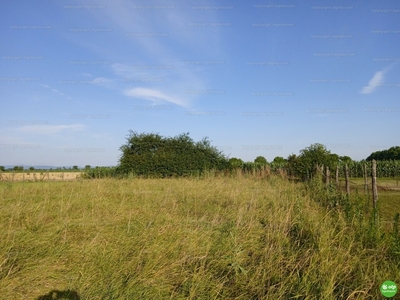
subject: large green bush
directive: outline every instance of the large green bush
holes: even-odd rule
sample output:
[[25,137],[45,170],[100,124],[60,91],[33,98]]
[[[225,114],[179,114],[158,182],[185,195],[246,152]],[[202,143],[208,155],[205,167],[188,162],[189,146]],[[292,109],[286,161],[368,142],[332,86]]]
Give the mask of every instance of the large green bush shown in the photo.
[[194,142],[189,136],[189,133],[181,134],[175,137],[163,137],[158,134],[152,133],[149,134],[130,131],[126,142],[120,149],[122,153],[117,171],[121,174],[131,174],[139,176],[156,177],[184,176],[204,173],[204,171],[213,169],[218,170],[226,170],[229,164],[227,158],[216,148],[211,145],[209,140],[205,138],[198,142]]

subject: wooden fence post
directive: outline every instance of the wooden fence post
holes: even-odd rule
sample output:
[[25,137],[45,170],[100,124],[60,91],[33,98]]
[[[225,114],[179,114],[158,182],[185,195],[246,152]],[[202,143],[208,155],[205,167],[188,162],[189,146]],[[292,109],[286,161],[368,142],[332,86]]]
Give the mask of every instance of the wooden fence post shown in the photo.
[[317,163],[316,168],[316,177],[323,182],[324,182],[324,175],[325,177],[324,171],[324,167],[323,163],[320,167]]
[[350,195],[350,189],[349,174],[349,169],[347,163],[345,166],[345,173],[346,187],[346,191],[347,195]]
[[367,173],[367,164],[364,164],[364,190],[367,195],[368,190],[368,186],[367,179],[368,178]]
[[336,186],[339,187],[339,167],[337,164],[336,168],[336,172],[335,176]]
[[314,175],[315,177],[319,176],[320,168],[318,164],[316,164],[314,168]]
[[377,182],[376,179],[376,160],[372,160],[372,182],[373,200],[373,206],[374,210],[376,209],[378,198]]
[[326,185],[329,185],[330,183],[330,170],[328,166],[326,166],[326,176],[325,181]]

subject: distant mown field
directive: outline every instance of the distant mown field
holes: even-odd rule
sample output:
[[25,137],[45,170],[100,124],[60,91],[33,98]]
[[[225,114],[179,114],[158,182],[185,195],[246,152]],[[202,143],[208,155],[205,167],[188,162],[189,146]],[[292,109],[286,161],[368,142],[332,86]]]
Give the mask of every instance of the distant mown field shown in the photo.
[[[247,176],[207,177],[203,178],[147,179],[116,180],[106,179],[49,182],[0,182],[0,299],[43,299],[54,290],[66,299],[315,299],[381,299],[380,284],[389,279],[400,285],[400,256],[389,249],[393,240],[389,226],[377,240],[371,240],[373,233],[367,232],[369,219],[356,213],[349,215],[340,209],[329,209],[316,202],[307,188],[299,183],[290,182],[277,176],[262,178]],[[384,220],[389,223],[396,210],[400,212],[400,199],[394,195],[389,204],[391,214]]]
[[39,172],[35,171],[29,172],[25,171],[23,172],[4,172],[0,173],[0,181],[48,181],[71,180],[75,180],[79,178],[82,172],[76,172],[68,171],[64,172],[60,171],[53,171],[45,172],[47,171]]

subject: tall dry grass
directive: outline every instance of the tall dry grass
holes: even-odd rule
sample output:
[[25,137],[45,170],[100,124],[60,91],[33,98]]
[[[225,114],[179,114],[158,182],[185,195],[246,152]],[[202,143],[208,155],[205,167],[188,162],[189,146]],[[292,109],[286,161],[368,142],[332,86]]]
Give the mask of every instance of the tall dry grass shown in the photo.
[[53,290],[74,291],[83,299],[374,299],[380,298],[379,285],[386,280],[400,281],[399,262],[387,255],[387,244],[383,242],[370,247],[365,246],[347,216],[339,211],[326,209],[310,198],[309,193],[302,185],[293,183],[276,176],[261,178],[240,175],[229,177],[210,176],[200,179],[143,179],[121,180],[106,179],[71,182],[28,182],[0,184],[0,299],[37,299]]

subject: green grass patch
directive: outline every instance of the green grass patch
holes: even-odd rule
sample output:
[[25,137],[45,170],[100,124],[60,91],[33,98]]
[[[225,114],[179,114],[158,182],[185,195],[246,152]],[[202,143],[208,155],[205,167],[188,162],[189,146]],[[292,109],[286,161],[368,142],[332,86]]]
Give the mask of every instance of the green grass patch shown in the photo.
[[273,176],[267,179],[242,177],[217,177],[198,179],[141,179],[123,180],[105,179],[68,182],[12,182],[0,183],[0,290],[2,299],[37,299],[54,291],[70,291],[84,299],[380,299],[379,285],[386,280],[400,281],[400,259],[390,251],[391,243],[390,235],[379,237],[373,245],[364,242],[369,222],[358,222],[354,214],[349,220],[343,209],[328,209],[316,201],[315,196],[302,185]]

